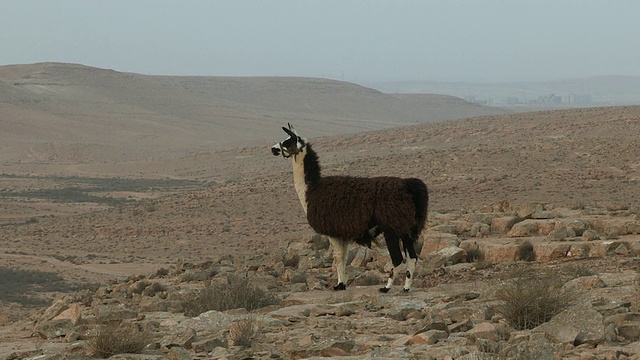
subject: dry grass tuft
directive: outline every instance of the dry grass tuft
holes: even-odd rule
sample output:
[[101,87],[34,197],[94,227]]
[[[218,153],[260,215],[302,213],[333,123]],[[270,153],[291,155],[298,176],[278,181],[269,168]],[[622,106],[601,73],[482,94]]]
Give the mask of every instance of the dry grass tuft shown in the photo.
[[186,316],[196,316],[204,312],[212,310],[220,311],[224,311],[232,309],[243,308],[250,311],[270,305],[279,304],[279,300],[276,295],[268,293],[245,278],[230,276],[225,284],[214,284],[210,283],[194,296],[186,299],[182,304],[182,308]]
[[92,334],[88,336],[87,342],[87,346],[92,355],[101,358],[107,358],[117,354],[122,354],[131,353],[136,354],[141,353],[144,349],[151,341],[149,333],[139,329],[136,325],[123,323],[117,324],[107,324],[99,325]]
[[516,259],[519,260],[527,261],[528,262],[535,261],[536,257],[535,251],[533,245],[528,241],[518,246],[516,253]]
[[234,346],[240,346],[244,348],[250,348],[257,336],[260,332],[259,325],[254,316],[249,315],[243,319],[242,319],[231,324],[231,328],[229,334],[229,338]]
[[569,290],[562,288],[562,281],[558,275],[547,271],[515,269],[512,273],[510,279],[496,291],[496,297],[503,303],[495,310],[508,321],[510,325],[519,330],[532,329],[547,321],[574,303],[579,294],[574,290]]
[[484,252],[480,249],[478,248],[474,248],[476,249],[470,249],[466,250],[466,254],[467,254],[466,258],[466,262],[470,263],[475,262],[481,262],[485,260],[485,256]]

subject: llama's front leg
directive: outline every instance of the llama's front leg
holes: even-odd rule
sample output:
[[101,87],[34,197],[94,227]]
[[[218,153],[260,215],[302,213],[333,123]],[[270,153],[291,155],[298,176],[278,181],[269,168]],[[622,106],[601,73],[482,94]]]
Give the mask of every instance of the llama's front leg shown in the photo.
[[334,263],[336,267],[338,279],[338,283],[334,286],[334,290],[346,290],[346,265],[348,254],[348,242],[335,238],[329,237],[330,244],[333,249]]

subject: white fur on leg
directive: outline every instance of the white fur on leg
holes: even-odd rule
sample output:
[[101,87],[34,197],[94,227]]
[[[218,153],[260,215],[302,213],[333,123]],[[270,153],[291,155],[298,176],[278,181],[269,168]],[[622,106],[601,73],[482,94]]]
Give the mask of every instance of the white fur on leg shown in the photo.
[[334,261],[338,277],[338,285],[342,284],[346,286],[347,279],[346,276],[346,263],[348,255],[348,243],[342,240],[330,237],[329,238],[330,243],[333,249]]
[[399,270],[399,267],[400,266],[392,268],[392,269],[386,285],[383,289],[387,289],[385,290],[383,290],[383,292],[387,292],[392,286],[394,282],[395,278],[396,275]]
[[414,278],[415,270],[417,259],[414,259],[409,257],[406,259],[407,269],[407,275],[405,281],[404,290],[405,292],[410,290],[413,278]]

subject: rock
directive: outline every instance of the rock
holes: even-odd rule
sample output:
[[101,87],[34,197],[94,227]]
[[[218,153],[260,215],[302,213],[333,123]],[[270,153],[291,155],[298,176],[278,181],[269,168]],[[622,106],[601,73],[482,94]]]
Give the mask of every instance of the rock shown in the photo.
[[534,220],[525,220],[515,224],[507,234],[507,236],[512,237],[528,237],[533,236],[538,234],[539,221]]
[[55,317],[54,316],[54,320],[67,319],[69,319],[73,325],[78,325],[82,318],[82,314],[80,305],[76,303],[70,305],[68,309],[65,310]]
[[227,346],[228,342],[227,338],[221,333],[218,336],[199,340],[191,343],[191,347],[194,352],[199,353],[205,352],[208,353],[213,351],[217,348],[224,348]]
[[573,257],[584,258],[588,257],[590,252],[591,246],[587,244],[579,243],[577,244],[571,244],[571,246],[569,250],[566,255],[568,257]]
[[177,346],[170,348],[167,354],[167,358],[170,360],[191,360],[194,358],[193,357],[189,351],[181,347]]
[[585,241],[589,241],[600,240],[600,236],[599,236],[598,232],[592,229],[586,229],[582,234],[582,240]]
[[547,236],[547,240],[554,241],[562,241],[567,239],[568,238],[575,237],[576,233],[571,229],[566,227],[567,226],[559,226],[561,227],[556,226]]
[[42,315],[38,318],[37,322],[44,322],[52,319],[61,313],[69,308],[68,302],[64,299],[59,299],[55,301],[50,307],[46,309]]
[[327,237],[319,234],[312,234],[307,241],[307,244],[311,245],[312,250],[325,250],[329,249],[330,246],[329,241]]
[[432,330],[436,330],[443,331],[449,334],[449,328],[441,317],[434,318],[427,320],[420,324],[414,332],[414,334],[418,334]]
[[52,339],[62,337],[64,337],[68,334],[73,332],[77,329],[69,318],[62,318],[64,319],[52,320],[46,321],[36,325],[35,330],[39,336],[45,339]]
[[535,213],[538,213],[543,211],[544,210],[542,205],[538,203],[528,203],[518,208],[516,212],[519,217],[524,219],[528,219],[532,218]]
[[603,257],[610,254],[614,253],[616,249],[620,246],[621,242],[617,241],[603,241],[597,242],[592,244],[591,249],[589,255],[591,257]]
[[588,290],[607,287],[606,283],[602,280],[600,276],[596,275],[590,276],[582,276],[575,279],[569,281],[563,285],[563,288],[578,290]]
[[450,333],[464,333],[472,329],[474,326],[473,322],[470,320],[465,320],[467,321],[462,321],[454,323],[448,327]]
[[320,351],[320,356],[325,357],[341,357],[348,356],[349,352],[337,347],[330,347]]
[[519,217],[515,216],[507,216],[503,217],[493,218],[490,225],[491,229],[494,233],[506,233],[511,230],[514,225],[523,220]]
[[567,257],[569,252],[571,248],[571,244],[563,242],[544,242],[540,243],[536,243],[535,250],[535,259],[539,261],[547,261],[561,259]]
[[640,322],[630,322],[628,323],[624,323],[617,327],[617,331],[618,335],[629,341],[640,341]]
[[496,342],[500,340],[500,335],[497,330],[496,325],[490,322],[482,322],[471,328],[464,334],[474,341],[478,339],[484,339]]
[[417,334],[410,338],[406,345],[424,345],[422,344],[431,345],[435,344],[440,341],[448,338],[448,331],[437,330],[433,330],[429,330],[425,332]]
[[601,234],[604,234],[608,236],[617,236],[626,235],[638,231],[638,222],[634,220],[628,219],[599,219],[593,222],[594,230]]
[[564,219],[556,221],[556,228],[561,227],[565,227],[569,230],[573,231],[576,236],[582,236],[586,230],[593,230],[593,225],[591,221],[586,220],[582,219]]
[[419,311],[424,308],[424,304],[413,303],[409,302],[403,302],[398,305],[394,307],[387,312],[386,316],[395,320],[400,321],[404,321],[407,317],[407,315],[415,311]]
[[369,253],[373,252],[371,250],[363,246],[360,246],[356,248],[355,258],[351,261],[350,265],[357,268],[365,268],[367,264],[373,261],[373,256]]
[[469,236],[481,238],[486,237],[490,234],[491,230],[491,226],[483,223],[477,222],[472,225],[472,226],[470,230]]
[[450,234],[446,233],[433,233],[429,232],[426,236],[420,255],[420,259],[427,259],[430,254],[441,250],[446,248],[451,247],[459,246],[460,240],[457,235]]
[[440,250],[435,253],[430,254],[425,260],[426,264],[425,267],[428,269],[434,269],[438,268],[442,266],[451,265],[466,261],[466,252],[464,249],[457,247],[449,247]]
[[196,333],[194,329],[188,328],[184,328],[182,329],[176,329],[164,337],[160,341],[161,345],[168,348],[179,347],[187,349],[192,349],[192,344],[196,337]]
[[605,335],[605,327],[602,315],[592,307],[589,303],[574,306],[553,317],[550,321],[541,325],[534,329],[534,332],[543,332],[546,338],[553,342],[567,344],[577,345],[586,343],[594,346],[604,341]]
[[613,324],[615,326],[616,332],[619,336],[629,341],[640,341],[640,312],[633,312],[631,313],[626,313],[609,316],[603,321],[605,325]]

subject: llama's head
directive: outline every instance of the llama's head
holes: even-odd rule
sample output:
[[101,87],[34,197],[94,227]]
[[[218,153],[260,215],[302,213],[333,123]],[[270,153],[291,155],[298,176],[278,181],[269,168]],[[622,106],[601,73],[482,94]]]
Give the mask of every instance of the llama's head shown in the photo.
[[277,143],[271,147],[272,154],[276,156],[281,155],[287,158],[298,154],[305,148],[306,144],[306,140],[300,136],[298,134],[291,124],[288,124],[288,128],[282,126],[282,129],[290,136],[282,142]]

